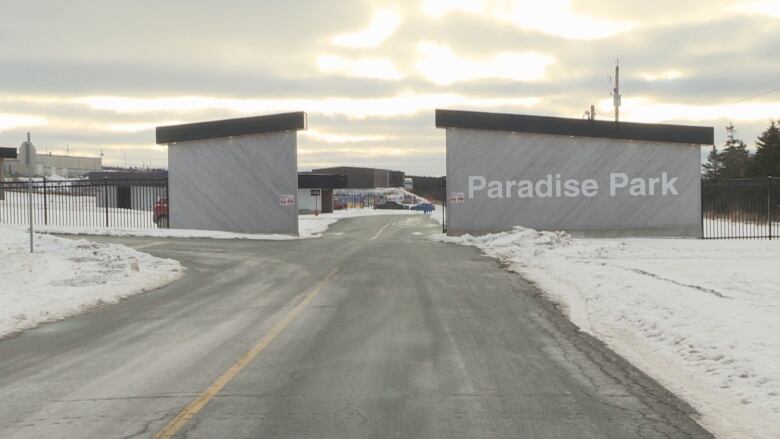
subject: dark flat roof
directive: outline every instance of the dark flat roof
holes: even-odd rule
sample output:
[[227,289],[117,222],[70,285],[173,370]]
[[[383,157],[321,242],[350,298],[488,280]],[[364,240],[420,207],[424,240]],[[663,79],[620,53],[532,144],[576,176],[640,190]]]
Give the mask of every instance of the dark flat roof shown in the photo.
[[12,148],[0,147],[0,158],[17,158],[17,148]]
[[694,144],[711,146],[714,142],[714,128],[710,127],[624,122],[617,122],[525,115],[436,109],[436,128],[457,128],[520,132],[588,137]]
[[293,112],[260,116],[212,121],[161,127],[156,127],[156,144],[163,144],[176,142],[217,138],[281,131],[306,129],[306,116],[304,112]]
[[168,174],[168,170],[155,170],[151,171],[140,171],[136,172],[124,171],[94,171],[88,173],[88,180],[101,180],[105,179],[112,180],[136,180],[159,179],[167,178]]
[[347,166],[336,166],[338,167],[333,167],[313,169],[312,172],[317,173],[343,173],[348,172],[353,173],[357,173],[364,172],[362,173],[382,172],[399,173],[404,171],[398,171],[386,169],[374,168],[361,167]]
[[315,188],[326,189],[340,189],[347,188],[347,176],[340,174],[320,174],[308,172],[299,172],[298,177],[298,188],[301,189]]

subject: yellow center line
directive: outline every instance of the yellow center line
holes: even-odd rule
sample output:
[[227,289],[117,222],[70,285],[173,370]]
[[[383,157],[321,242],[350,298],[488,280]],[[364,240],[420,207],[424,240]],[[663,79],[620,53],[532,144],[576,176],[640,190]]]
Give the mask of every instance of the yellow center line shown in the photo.
[[315,286],[312,291],[279,322],[253,347],[248,351],[234,364],[184,409],[161,430],[153,437],[156,439],[167,439],[172,437],[195,416],[229,383],[258,355],[273,341],[320,292],[339,269],[337,268],[332,271]]
[[395,220],[392,220],[386,224],[381,228],[380,229],[375,236],[374,236],[369,240],[376,240],[386,228],[392,224]]

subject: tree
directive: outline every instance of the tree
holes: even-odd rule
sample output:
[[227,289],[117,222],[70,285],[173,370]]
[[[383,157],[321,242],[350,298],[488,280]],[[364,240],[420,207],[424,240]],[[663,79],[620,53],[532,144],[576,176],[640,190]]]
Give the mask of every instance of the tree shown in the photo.
[[780,176],[780,128],[773,119],[769,128],[762,133],[758,138],[756,143],[757,149],[751,161],[750,171],[750,175],[754,177]]
[[721,155],[718,151],[714,144],[708,156],[707,162],[703,164],[704,178],[707,179],[716,179],[721,178],[721,174],[723,169],[723,163]]
[[723,150],[720,154],[722,165],[722,169],[718,178],[727,179],[731,179],[746,178],[751,157],[746,144],[740,139],[736,138],[736,130],[733,124],[726,125],[728,139]]

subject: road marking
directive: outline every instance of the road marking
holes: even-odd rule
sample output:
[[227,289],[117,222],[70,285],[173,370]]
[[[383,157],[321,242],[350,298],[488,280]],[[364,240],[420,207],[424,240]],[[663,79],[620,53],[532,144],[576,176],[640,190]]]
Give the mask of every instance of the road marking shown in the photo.
[[137,250],[139,249],[143,249],[157,246],[165,244],[167,242],[161,241],[155,241],[153,242],[139,245],[131,247]]
[[258,355],[274,340],[319,293],[338,271],[338,267],[316,284],[312,291],[279,322],[253,347],[215,381],[161,430],[153,437],[157,439],[169,439],[176,434],[195,416],[229,383]]
[[395,220],[392,220],[385,225],[378,231],[376,235],[369,239],[371,240],[376,240],[386,228],[392,224]]

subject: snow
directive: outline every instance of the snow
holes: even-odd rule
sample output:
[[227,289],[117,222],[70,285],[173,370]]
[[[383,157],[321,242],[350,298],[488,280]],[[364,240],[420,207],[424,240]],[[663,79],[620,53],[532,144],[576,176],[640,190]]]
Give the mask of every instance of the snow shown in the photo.
[[[411,214],[422,215],[422,212],[402,210],[375,210],[371,208],[351,208],[317,216],[311,215],[299,215],[299,237],[281,234],[251,234],[220,231],[182,229],[158,229],[154,223],[151,206],[156,199],[155,190],[145,194],[148,201],[148,210],[99,207],[95,195],[83,195],[80,191],[74,193],[64,194],[49,193],[45,198],[42,193],[32,193],[35,230],[48,233],[83,235],[153,237],[160,238],[202,238],[225,239],[276,240],[319,237],[331,225],[341,219],[359,216]],[[6,191],[6,200],[0,202],[0,223],[26,227],[28,223],[28,196],[26,192]],[[366,190],[338,190],[348,194],[365,196],[374,195],[391,199],[400,200],[407,196],[414,196],[421,200],[426,200],[400,188],[382,188]],[[442,223],[442,214],[440,206],[436,206],[436,210],[430,216]],[[65,191],[69,187],[57,186],[57,191]],[[106,216],[107,212],[110,226],[106,227]]]
[[39,234],[35,235],[35,254],[29,254],[29,233],[0,225],[0,338],[34,327],[41,323],[54,321],[95,308],[104,304],[114,303],[126,297],[156,289],[171,283],[182,275],[182,268],[178,261],[157,258],[122,245],[93,243],[83,240],[72,240]]
[[[94,228],[105,227],[107,212],[109,217],[109,223],[112,227],[133,228],[152,228],[156,226],[153,220],[152,205],[156,199],[153,192],[149,192],[146,197],[146,209],[129,209],[99,206],[95,195],[84,195],[85,188],[76,187],[74,192],[70,186],[57,186],[58,193],[49,193],[45,196],[41,193],[32,193],[33,218],[36,228],[42,226],[44,222],[54,225],[61,226],[75,223],[84,228]],[[29,202],[27,193],[8,190],[5,193],[6,200],[0,200],[0,222],[7,224],[27,225],[29,221]]]
[[[319,237],[333,224],[342,219],[357,217],[381,215],[426,215],[419,211],[399,210],[375,210],[371,208],[355,208],[353,209],[340,210],[316,216],[312,215],[299,215],[299,236],[280,234],[256,234],[221,231],[186,229],[139,229],[92,226],[88,227],[77,227],[36,225],[35,230],[40,232],[73,235],[124,236],[164,238],[199,238],[222,239],[275,240],[286,240],[315,238]],[[434,211],[430,216],[441,223],[441,212]],[[17,226],[19,231],[24,229]]]
[[510,232],[473,236],[448,237],[440,234],[431,237],[435,240],[479,247],[486,254],[507,263],[510,268],[537,284],[579,327],[606,342],[610,347],[693,405],[702,414],[701,423],[718,436],[733,438],[780,438],[780,268],[780,242],[758,240],[608,239],[574,238],[564,232],[543,232],[517,227]]
[[737,221],[720,218],[705,218],[703,224],[703,234],[705,238],[767,238],[771,235],[777,238],[780,234],[780,221],[774,221],[770,224],[768,220],[756,221]]

